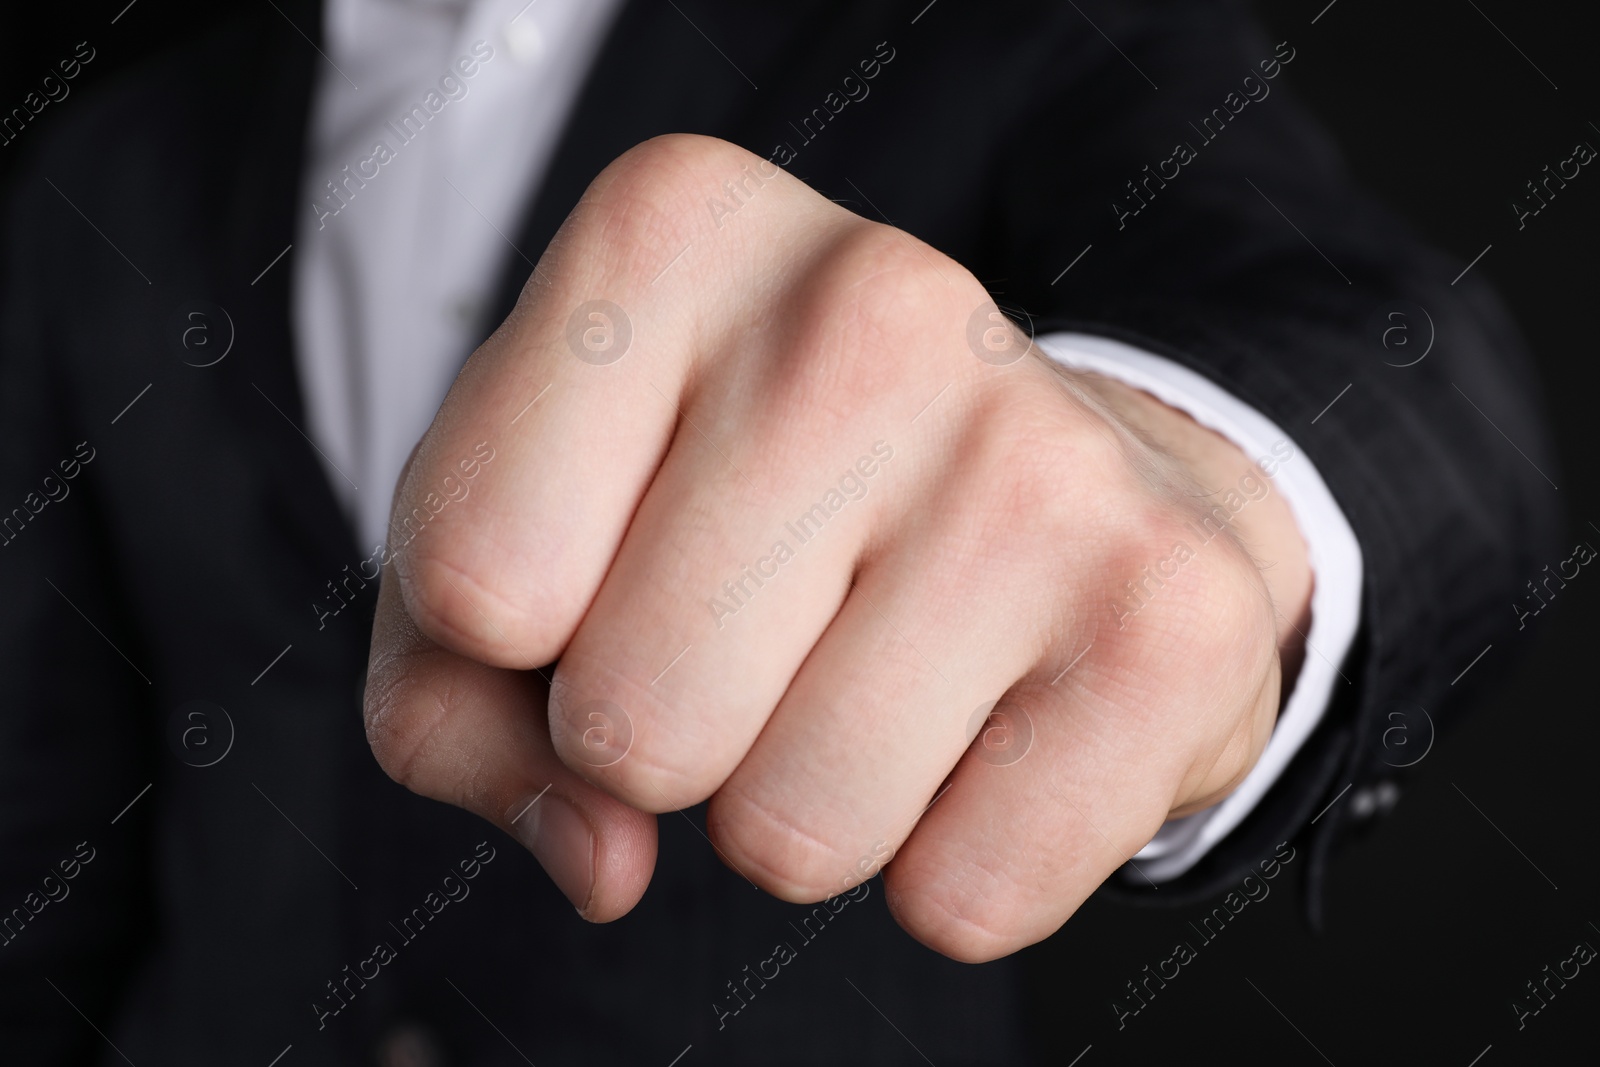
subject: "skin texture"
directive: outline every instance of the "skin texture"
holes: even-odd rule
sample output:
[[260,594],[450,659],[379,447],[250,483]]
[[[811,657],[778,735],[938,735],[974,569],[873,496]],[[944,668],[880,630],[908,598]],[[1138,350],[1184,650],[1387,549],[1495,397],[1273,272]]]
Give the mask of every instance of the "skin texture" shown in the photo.
[[[1285,665],[1293,672],[1312,587],[1304,545],[1278,492],[1247,503],[1225,533],[1203,543],[1189,524],[1255,466],[1235,446],[1135,389],[1058,370],[1032,351],[1001,366],[969,342],[969,323],[990,298],[962,266],[904,233],[856,216],[739,148],[712,139],[675,135],[636,146],[599,175],[547,250],[511,316],[468,362],[400,479],[394,515],[433,514],[382,582],[365,703],[368,738],[383,769],[411,790],[473,811],[526,843],[585,918],[605,922],[627,913],[646,890],[655,858],[655,814],[708,800],[708,834],[725,861],[763,889],[796,903],[821,900],[881,871],[892,911],[913,937],[958,960],[992,960],[1048,936],[1169,817],[1220,801],[1256,762],[1276,720]],[[486,442],[495,458],[479,470],[470,500],[431,511],[428,497]],[[826,521],[802,541],[788,526],[821,502]],[[630,331],[579,310],[595,299],[620,308]],[[744,186],[736,214],[707,210],[731,180]],[[1125,583],[1143,579],[1154,591],[1136,612]]]

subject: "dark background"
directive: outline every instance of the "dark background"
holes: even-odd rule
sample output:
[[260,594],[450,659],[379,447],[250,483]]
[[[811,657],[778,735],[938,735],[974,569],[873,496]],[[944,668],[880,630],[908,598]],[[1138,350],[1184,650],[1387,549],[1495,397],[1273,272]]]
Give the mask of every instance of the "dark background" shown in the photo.
[[[1431,739],[1427,723],[1407,722],[1395,764],[1426,754],[1401,779],[1398,805],[1338,858],[1328,884],[1323,933],[1309,930],[1301,897],[1305,851],[1210,944],[1190,929],[1209,908],[1131,908],[1094,899],[1054,938],[1026,952],[1032,1013],[1047,1061],[1066,1065],[1092,1045],[1081,1065],[1201,1056],[1290,1064],[1593,1062],[1594,1019],[1600,1016],[1600,967],[1587,967],[1520,1030],[1510,1003],[1543,968],[1568,958],[1579,940],[1600,947],[1600,859],[1595,852],[1595,753],[1600,750],[1592,667],[1600,580],[1586,567],[1548,609],[1515,628],[1458,682],[1459,704],[1443,709],[1453,728]],[[1463,267],[1492,245],[1472,270],[1492,280],[1512,307],[1538,360],[1565,467],[1551,472],[1570,517],[1566,543],[1550,547],[1552,569],[1580,540],[1600,545],[1600,500],[1590,459],[1597,377],[1593,322],[1600,268],[1593,239],[1600,216],[1600,169],[1589,167],[1520,232],[1511,204],[1542,168],[1568,158],[1579,140],[1600,148],[1600,111],[1592,16],[1586,7],[1547,0],[1408,0],[1403,4],[1353,0],[1285,0],[1255,5],[1276,40],[1289,39],[1300,56],[1279,84],[1303,96],[1338,134],[1357,175]],[[0,35],[0,111],[10,110],[85,39],[97,56],[71,84],[74,95],[227,16],[228,5],[115,0],[6,13]],[[1128,999],[1124,985],[1169,955],[1178,940],[1195,945],[1199,955],[1120,1030],[1109,1003]],[[0,194],[17,160],[29,132],[0,150]],[[1492,418],[1495,398],[1475,398]]]

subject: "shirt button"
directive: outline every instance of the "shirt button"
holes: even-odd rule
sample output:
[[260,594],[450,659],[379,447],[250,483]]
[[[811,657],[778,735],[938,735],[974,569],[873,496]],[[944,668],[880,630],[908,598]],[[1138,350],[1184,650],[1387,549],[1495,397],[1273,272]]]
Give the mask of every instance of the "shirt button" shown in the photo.
[[374,1060],[378,1067],[443,1067],[445,1061],[441,1047],[431,1031],[427,1028],[417,1024],[408,1022],[398,1024],[390,1028],[379,1041],[375,1049]]
[[475,324],[483,313],[483,305],[482,301],[472,297],[460,297],[450,302],[446,308],[446,317],[462,326],[471,326]]
[[542,32],[532,17],[524,16],[515,19],[506,26],[504,33],[506,43],[513,60],[520,66],[531,66],[540,61],[545,51],[545,40]]
[[1393,781],[1385,780],[1356,790],[1351,799],[1351,817],[1357,821],[1363,821],[1380,816],[1386,816],[1397,804],[1400,794],[1399,786]]

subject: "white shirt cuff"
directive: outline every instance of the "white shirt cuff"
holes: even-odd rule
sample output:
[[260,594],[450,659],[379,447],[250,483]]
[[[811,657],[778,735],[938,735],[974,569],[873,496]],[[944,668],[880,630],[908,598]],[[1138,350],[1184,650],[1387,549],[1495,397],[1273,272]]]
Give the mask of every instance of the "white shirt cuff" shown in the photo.
[[1237,789],[1218,804],[1189,816],[1168,820],[1131,862],[1151,882],[1169,881],[1187,872],[1254,809],[1322,719],[1336,684],[1349,684],[1338,670],[1359,630],[1363,560],[1354,532],[1313,464],[1278,426],[1210,380],[1174,362],[1122,342],[1086,334],[1059,331],[1035,339],[1040,351],[1069,369],[1096,372],[1142,390],[1225,437],[1250,456],[1283,495],[1307,544],[1314,581],[1306,657],[1260,760]]

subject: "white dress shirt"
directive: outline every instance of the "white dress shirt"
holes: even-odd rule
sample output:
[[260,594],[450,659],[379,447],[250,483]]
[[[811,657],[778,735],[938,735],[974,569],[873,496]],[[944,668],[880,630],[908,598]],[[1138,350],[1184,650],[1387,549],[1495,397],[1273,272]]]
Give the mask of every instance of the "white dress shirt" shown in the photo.
[[[402,465],[428,425],[471,347],[490,324],[481,320],[501,273],[512,259],[537,260],[542,249],[516,249],[511,242],[523,210],[543,178],[556,142],[621,0],[330,0],[325,9],[324,52],[314,96],[292,291],[296,355],[309,427],[333,487],[367,547],[385,541],[392,495]],[[1253,809],[1320,720],[1359,622],[1362,557],[1352,530],[1309,459],[1296,447],[1271,480],[1290,507],[1309,546],[1315,582],[1306,660],[1262,757],[1236,792],[1210,809],[1167,823],[1133,859],[1144,876],[1159,883],[1186,872]],[[1293,440],[1270,421],[1208,380],[1159,356],[1104,338],[1060,333],[1038,338],[1041,351],[1071,367],[1097,371],[1141,388],[1233,441],[1253,459]]]

